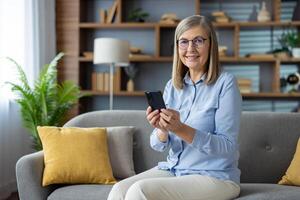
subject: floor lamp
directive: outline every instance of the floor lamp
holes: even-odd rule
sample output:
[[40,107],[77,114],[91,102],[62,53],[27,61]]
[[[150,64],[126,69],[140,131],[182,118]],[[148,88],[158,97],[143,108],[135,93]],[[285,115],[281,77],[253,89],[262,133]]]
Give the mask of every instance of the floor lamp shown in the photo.
[[111,111],[113,108],[113,80],[114,68],[117,67],[125,67],[129,65],[129,42],[127,41],[122,40],[113,38],[96,38],[94,41],[94,54],[93,63],[96,64],[109,64],[110,68],[110,76],[109,93],[110,91],[109,100],[109,107]]

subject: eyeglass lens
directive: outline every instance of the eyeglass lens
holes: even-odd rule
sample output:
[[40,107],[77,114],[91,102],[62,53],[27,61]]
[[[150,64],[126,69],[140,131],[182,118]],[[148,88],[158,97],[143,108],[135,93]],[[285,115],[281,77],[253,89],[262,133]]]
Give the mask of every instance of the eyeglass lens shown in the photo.
[[187,49],[189,45],[189,41],[192,41],[192,45],[193,47],[200,48],[202,46],[203,46],[205,39],[199,36],[200,37],[197,37],[191,40],[183,39],[178,40],[178,43],[179,47],[183,49]]

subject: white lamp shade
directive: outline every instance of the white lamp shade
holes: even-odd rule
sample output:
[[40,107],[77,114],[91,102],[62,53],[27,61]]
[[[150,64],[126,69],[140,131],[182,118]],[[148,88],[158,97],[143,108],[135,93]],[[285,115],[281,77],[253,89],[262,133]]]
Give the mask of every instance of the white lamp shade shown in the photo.
[[96,64],[109,64],[113,63],[118,66],[128,66],[129,64],[129,42],[127,41],[117,39],[113,38],[96,38],[94,41],[94,56],[93,63]]

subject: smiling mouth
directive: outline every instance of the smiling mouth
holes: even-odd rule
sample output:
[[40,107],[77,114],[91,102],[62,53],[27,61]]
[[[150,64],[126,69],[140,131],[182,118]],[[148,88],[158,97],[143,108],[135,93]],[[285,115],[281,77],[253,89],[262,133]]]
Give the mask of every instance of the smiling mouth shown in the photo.
[[188,61],[193,61],[199,58],[201,56],[185,56],[185,59]]

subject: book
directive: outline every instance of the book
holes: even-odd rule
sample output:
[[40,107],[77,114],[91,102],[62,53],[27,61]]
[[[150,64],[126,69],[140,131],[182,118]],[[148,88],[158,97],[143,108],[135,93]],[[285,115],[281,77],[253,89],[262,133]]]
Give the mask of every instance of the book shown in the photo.
[[106,23],[112,23],[114,20],[115,14],[116,16],[116,11],[118,6],[118,2],[116,1],[115,0],[112,6],[109,10],[107,16]]
[[118,68],[115,68],[114,78],[113,81],[113,85],[114,83],[113,88],[114,92],[117,92],[121,90],[120,87],[121,89],[121,71],[120,67],[116,67]]
[[99,14],[100,12],[100,17],[99,15],[100,19],[100,23],[106,23],[107,13],[105,9],[100,9]]
[[96,90],[99,91],[104,91],[104,73],[100,72],[98,72],[97,75],[97,79]]
[[110,74],[106,72],[104,74],[104,91],[107,92],[109,91],[110,81]]
[[251,85],[252,83],[251,79],[249,79],[239,78],[238,80],[237,78],[238,86],[239,88],[241,93],[251,93],[251,89],[252,89]]
[[95,90],[93,91],[97,90],[97,73],[96,72],[92,72],[92,90]]

